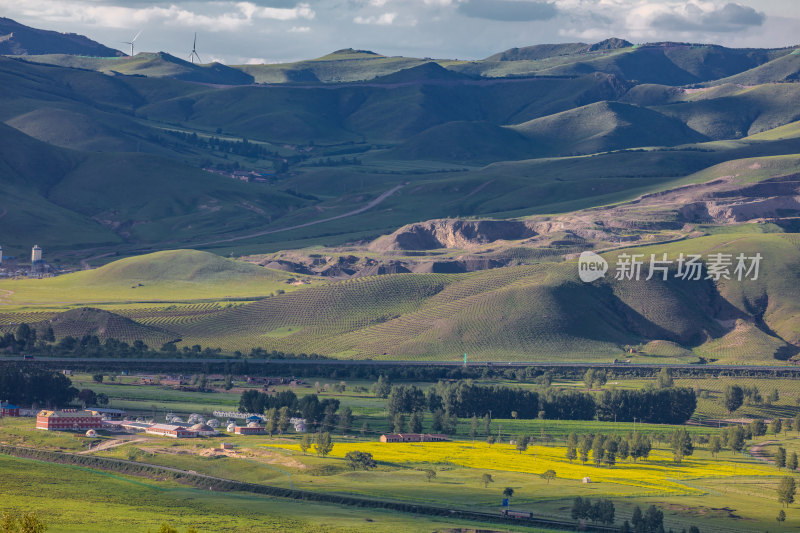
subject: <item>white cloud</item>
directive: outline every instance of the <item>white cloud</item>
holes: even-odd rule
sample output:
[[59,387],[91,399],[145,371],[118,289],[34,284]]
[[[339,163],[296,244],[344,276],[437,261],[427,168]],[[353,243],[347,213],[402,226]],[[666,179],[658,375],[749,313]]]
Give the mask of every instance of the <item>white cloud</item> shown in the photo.
[[307,26],[293,26],[287,31],[294,33],[307,33],[311,31],[311,28]]
[[397,12],[388,12],[380,15],[374,16],[362,17],[364,16],[356,16],[353,20],[356,24],[367,25],[392,25],[397,17]]
[[63,23],[73,23],[114,28],[133,28],[151,24],[164,23],[196,28],[202,28],[212,31],[232,31],[251,25],[255,19],[267,19],[283,21],[314,18],[315,13],[309,4],[301,3],[292,8],[281,8],[261,7],[249,2],[221,2],[212,4],[218,11],[202,13],[183,8],[173,4],[166,7],[155,5],[143,7],[133,7],[117,5],[99,5],[93,2],[75,1],[54,2],[50,0],[26,0],[21,4],[13,0],[0,0],[0,11],[13,12],[26,17],[34,17],[48,21]]

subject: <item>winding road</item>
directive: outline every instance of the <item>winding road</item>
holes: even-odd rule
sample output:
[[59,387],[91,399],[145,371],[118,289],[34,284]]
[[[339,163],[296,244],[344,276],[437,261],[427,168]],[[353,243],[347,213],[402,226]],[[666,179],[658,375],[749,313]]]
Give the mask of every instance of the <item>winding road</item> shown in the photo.
[[247,239],[260,236],[299,229],[305,227],[328,222],[356,215],[364,212],[378,205],[396,192],[403,188],[407,184],[400,184],[385,192],[364,206],[352,211],[331,217],[321,219],[283,228],[271,230],[266,230],[249,234],[212,241],[194,244],[195,246],[202,245],[208,245]]
[[[354,210],[341,214],[335,216],[277,229],[265,230],[238,236],[204,242],[194,243],[187,243],[188,246],[196,247],[243,240],[265,235],[289,231],[332,221],[357,215],[375,207],[408,184],[404,183],[391,188],[366,204]],[[91,268],[89,261],[103,258],[114,254],[114,251],[79,260],[83,269],[87,269]],[[151,247],[146,249],[133,250],[134,253],[149,253],[157,251],[162,248]]]

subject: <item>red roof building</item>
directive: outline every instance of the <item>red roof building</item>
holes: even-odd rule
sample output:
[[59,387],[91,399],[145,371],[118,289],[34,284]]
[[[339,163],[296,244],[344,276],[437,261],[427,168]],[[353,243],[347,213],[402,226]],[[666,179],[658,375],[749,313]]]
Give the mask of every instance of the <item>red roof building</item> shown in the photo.
[[103,424],[101,414],[95,411],[69,409],[71,410],[44,410],[39,412],[37,416],[36,428],[51,431],[84,431],[90,429],[101,429]]
[[150,434],[175,438],[190,438],[197,437],[197,432],[191,430],[185,427],[181,426],[165,424],[154,424],[149,427],[145,428],[145,433]]

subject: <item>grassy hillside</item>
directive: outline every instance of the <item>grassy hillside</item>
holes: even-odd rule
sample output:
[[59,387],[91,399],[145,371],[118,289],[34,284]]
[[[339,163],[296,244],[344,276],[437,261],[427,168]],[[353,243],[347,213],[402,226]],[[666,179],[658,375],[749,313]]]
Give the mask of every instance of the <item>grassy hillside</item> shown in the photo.
[[299,287],[286,282],[297,276],[218,256],[210,253],[191,250],[172,250],[118,260],[96,269],[40,280],[0,280],[0,304],[7,306],[20,306],[38,304],[53,306],[95,303],[140,302],[262,297],[280,291],[289,292]]
[[103,57],[111,57],[125,55],[118,50],[109,48],[84,36],[73,33],[66,33],[36,29],[19,23],[9,18],[0,17],[0,34],[4,38],[0,42],[0,54],[7,55],[27,55],[56,53]]
[[517,125],[511,128],[529,138],[545,155],[566,155],[587,154],[625,148],[647,146],[669,146],[704,141],[705,137],[689,128],[684,123],[648,109],[619,103],[601,102]]
[[253,77],[242,71],[216,62],[208,64],[195,64],[173,56],[164,52],[152,53],[140,53],[132,57],[128,56],[117,58],[98,58],[60,54],[38,55],[24,58],[29,61],[39,63],[94,70],[108,74],[138,75],[157,78],[166,78],[203,83],[211,83],[227,85],[245,85],[253,83]]
[[708,86],[730,83],[744,85],[758,85],[767,83],[790,82],[795,82],[800,81],[800,49],[796,49],[790,53],[782,56],[743,72],[711,82],[706,82]]
[[[465,352],[474,360],[609,360],[622,356],[629,347],[642,347],[637,360],[662,357],[691,361],[699,355],[722,362],[774,363],[795,355],[800,338],[796,290],[800,261],[800,238],[796,235],[766,235],[729,233],[670,244],[631,249],[627,253],[668,253],[673,260],[681,253],[763,254],[763,260],[758,280],[686,281],[678,279],[642,281],[613,279],[618,251],[606,253],[612,269],[604,281],[587,284],[578,280],[576,263],[546,263],[461,274],[401,274],[353,279],[275,296],[250,304],[224,310],[186,322],[159,323],[182,337],[186,343],[244,350],[258,346],[290,352],[314,352],[345,358],[370,358],[456,360]],[[668,354],[657,347],[672,346]]]

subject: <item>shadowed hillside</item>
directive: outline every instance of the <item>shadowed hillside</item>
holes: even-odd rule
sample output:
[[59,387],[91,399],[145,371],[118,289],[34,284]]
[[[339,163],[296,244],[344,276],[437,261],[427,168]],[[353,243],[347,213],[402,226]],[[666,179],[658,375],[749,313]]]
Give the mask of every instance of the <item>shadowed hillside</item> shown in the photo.
[[36,29],[21,24],[11,19],[0,17],[0,54],[7,55],[68,54],[101,57],[110,57],[123,56],[124,54],[118,50],[112,49],[81,35]]

